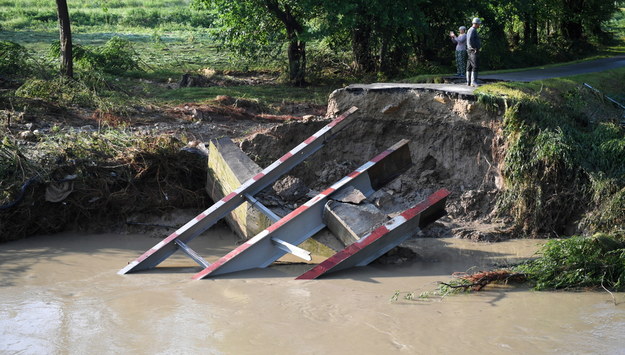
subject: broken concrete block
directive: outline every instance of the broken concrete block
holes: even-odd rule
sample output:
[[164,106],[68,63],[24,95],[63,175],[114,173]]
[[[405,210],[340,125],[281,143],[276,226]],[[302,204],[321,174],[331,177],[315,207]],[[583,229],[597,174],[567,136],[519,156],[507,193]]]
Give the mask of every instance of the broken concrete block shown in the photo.
[[387,216],[383,213],[371,203],[365,203],[357,205],[335,201],[330,201],[325,205],[323,219],[329,230],[346,246],[350,245],[383,223],[387,220]]
[[[216,140],[211,140],[209,146],[208,169],[206,190],[211,198],[216,202],[237,188],[243,183],[256,175],[263,170],[255,163],[235,144],[228,137]],[[226,216],[225,219],[233,231],[241,238],[247,239],[257,234],[272,224],[272,222],[266,215],[249,203],[245,202]]]
[[355,204],[359,204],[367,198],[363,193],[352,186],[350,186],[332,196],[331,199],[336,201]]

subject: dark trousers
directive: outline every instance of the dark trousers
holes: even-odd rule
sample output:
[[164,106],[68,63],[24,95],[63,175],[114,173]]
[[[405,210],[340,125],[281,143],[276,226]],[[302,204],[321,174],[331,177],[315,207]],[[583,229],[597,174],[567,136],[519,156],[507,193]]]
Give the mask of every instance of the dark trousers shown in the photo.
[[477,51],[473,49],[469,49],[468,52],[468,59],[466,69],[467,72],[471,73],[475,73],[473,78],[477,78],[478,66],[478,51]]

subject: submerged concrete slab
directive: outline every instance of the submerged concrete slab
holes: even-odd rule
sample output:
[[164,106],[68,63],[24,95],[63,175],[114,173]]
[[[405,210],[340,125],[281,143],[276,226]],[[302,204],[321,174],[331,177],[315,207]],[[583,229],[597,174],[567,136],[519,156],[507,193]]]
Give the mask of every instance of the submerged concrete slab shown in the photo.
[[[262,169],[254,162],[234,143],[228,137],[210,141],[209,148],[207,183],[206,190],[214,201],[222,198],[244,182],[258,174]],[[225,220],[232,230],[241,238],[246,240],[256,235],[270,226],[274,222],[262,209],[251,203],[245,202],[225,216]],[[332,255],[336,249],[336,245],[341,244],[335,236],[328,235],[315,236],[301,246],[317,255],[326,256]],[[289,208],[287,213],[283,213],[286,208],[272,208],[271,212],[282,216],[291,211]],[[281,207],[286,205],[277,195],[272,196],[281,202]]]
[[[254,162],[229,138],[222,138],[210,141],[209,148],[207,182],[206,189],[210,197],[215,201],[219,201],[240,186],[246,181],[260,173],[262,169]],[[272,221],[260,210],[248,202],[244,202],[224,218],[233,231],[242,239],[248,239],[271,225]]]
[[336,201],[329,201],[324,208],[323,217],[328,229],[341,240],[345,247],[357,241],[387,220],[387,216],[371,203],[363,203],[358,205]]

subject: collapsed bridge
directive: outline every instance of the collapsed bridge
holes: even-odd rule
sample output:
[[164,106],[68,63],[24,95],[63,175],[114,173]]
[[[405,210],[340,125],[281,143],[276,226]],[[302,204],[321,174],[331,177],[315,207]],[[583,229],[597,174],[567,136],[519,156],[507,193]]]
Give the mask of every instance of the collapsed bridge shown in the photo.
[[[365,229],[368,233],[357,233],[341,214],[340,209],[332,208],[331,202],[356,200],[361,202],[385,184],[398,176],[412,165],[407,140],[402,140],[388,148],[293,211],[281,218],[259,202],[254,196],[320,148],[353,119],[349,116],[357,110],[354,106],[260,172],[250,178],[232,192],[220,199],[212,206],[120,270],[119,275],[154,268],[179,249],[204,268],[192,278],[196,279],[255,268],[266,267],[288,252],[310,261],[310,253],[297,246],[327,226],[346,247],[330,258],[298,277],[298,279],[310,279],[320,277],[326,273],[351,267],[367,265],[423,228],[445,214],[445,202],[449,192],[442,189],[391,219],[379,221]],[[230,213],[243,204],[249,204],[244,209],[256,209],[273,223],[252,238],[212,264],[207,262],[186,244],[229,214],[228,221],[239,234],[247,234],[247,214]],[[213,149],[218,157],[229,156],[227,160],[212,158],[226,163],[227,170],[240,172],[257,170],[253,162],[232,151],[233,145],[224,144],[225,150]],[[367,218],[362,218],[357,224],[367,223]],[[213,185],[220,180],[219,176],[214,176]]]

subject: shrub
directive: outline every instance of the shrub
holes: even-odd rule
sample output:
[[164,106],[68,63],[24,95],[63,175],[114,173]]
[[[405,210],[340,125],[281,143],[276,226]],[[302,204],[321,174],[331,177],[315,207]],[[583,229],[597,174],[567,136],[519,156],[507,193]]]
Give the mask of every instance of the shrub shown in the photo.
[[22,76],[30,74],[33,68],[31,62],[31,56],[26,48],[16,43],[8,41],[0,41],[0,75],[9,76]]
[[16,91],[15,95],[19,97],[34,98],[56,103],[63,106],[79,105],[89,107],[96,107],[100,100],[96,94],[79,82],[65,77],[60,77],[50,80],[32,79],[28,80]]
[[625,290],[625,243],[605,234],[598,234],[592,237],[574,237],[564,240],[552,240],[546,243],[539,253],[540,257],[517,267],[517,271],[524,272],[537,290],[556,289],[574,289],[590,287],[602,287],[619,291]]

